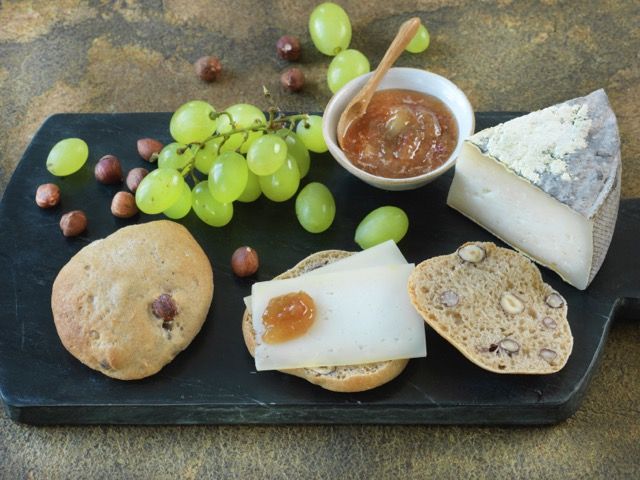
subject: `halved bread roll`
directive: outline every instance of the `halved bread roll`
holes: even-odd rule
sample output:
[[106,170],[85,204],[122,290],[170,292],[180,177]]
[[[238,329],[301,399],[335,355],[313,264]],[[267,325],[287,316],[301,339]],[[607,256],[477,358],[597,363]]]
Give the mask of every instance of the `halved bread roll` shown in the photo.
[[565,365],[572,350],[573,339],[567,317],[567,302],[543,280],[537,267],[524,256],[512,250],[498,247],[490,242],[471,242],[463,245],[454,253],[429,259],[419,264],[409,278],[408,289],[412,303],[428,324],[476,365],[496,373],[545,374],[557,372]]
[[[387,383],[399,375],[407,365],[409,359],[402,359],[358,365],[330,366],[311,368],[303,368],[280,370],[285,373],[300,377],[325,389],[337,392],[356,392],[368,390]],[[275,277],[275,279],[283,279],[296,277],[351,255],[352,252],[336,250],[329,250],[315,253],[309,256],[290,269]],[[252,322],[252,317],[249,311],[245,310],[242,323],[243,336],[249,353],[254,357],[255,345],[255,334]]]

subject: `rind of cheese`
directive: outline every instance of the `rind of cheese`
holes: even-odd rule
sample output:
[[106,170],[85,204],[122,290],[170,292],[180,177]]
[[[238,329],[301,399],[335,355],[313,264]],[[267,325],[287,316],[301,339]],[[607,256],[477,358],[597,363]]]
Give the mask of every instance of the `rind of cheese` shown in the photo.
[[[426,353],[424,322],[412,306],[407,291],[407,282],[414,265],[406,264],[327,273],[254,284],[252,290],[253,313],[252,318],[256,341],[255,358],[256,370],[263,370],[364,364],[389,360],[423,357]],[[305,291],[314,299],[316,306],[316,320],[309,330],[302,336],[286,342],[275,344],[264,343],[262,339],[265,329],[261,319],[269,300],[274,297],[295,291]]]
[[588,218],[593,218],[607,199],[616,182],[620,168],[619,150],[620,146],[616,117],[610,106],[606,93],[601,89],[588,95],[540,110],[477,133],[466,140],[511,170],[520,177],[530,182],[559,201]]

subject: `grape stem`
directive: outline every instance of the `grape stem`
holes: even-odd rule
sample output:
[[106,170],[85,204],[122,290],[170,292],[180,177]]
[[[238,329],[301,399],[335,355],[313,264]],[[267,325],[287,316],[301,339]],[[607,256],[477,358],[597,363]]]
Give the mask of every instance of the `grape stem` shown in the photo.
[[195,147],[192,159],[180,172],[183,177],[190,175],[193,181],[197,183],[197,179],[194,174],[195,162],[195,158],[198,151],[204,144],[212,140],[222,139],[222,141],[217,147],[217,153],[219,156],[221,147],[227,142],[232,135],[237,134],[242,134],[243,138],[242,142],[238,149],[245,143],[252,132],[263,132],[276,131],[286,125],[290,133],[297,121],[304,121],[306,125],[309,114],[283,115],[276,106],[269,109],[269,117],[267,122],[261,122],[249,127],[241,128],[235,128],[236,124],[229,113],[224,111],[212,114],[212,118],[217,118],[225,114],[229,117],[232,128],[229,132],[215,134],[209,137],[202,142],[188,144],[188,148]]
[[223,111],[221,112],[216,112],[211,114],[210,116],[212,120],[215,120],[224,115],[228,117],[230,124],[232,128],[236,128],[237,126],[232,116],[229,112]]

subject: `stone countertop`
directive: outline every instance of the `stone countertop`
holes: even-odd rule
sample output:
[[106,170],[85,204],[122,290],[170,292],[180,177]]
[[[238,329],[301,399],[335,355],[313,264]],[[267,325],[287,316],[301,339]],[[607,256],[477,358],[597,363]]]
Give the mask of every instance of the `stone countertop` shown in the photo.
[[[353,476],[364,478],[403,476],[407,478],[504,478],[638,478],[640,470],[640,322],[621,321],[614,324],[599,367],[580,410],[572,418],[556,426],[535,428],[384,426],[323,426],[37,427],[15,424],[0,412],[0,478],[148,478],[257,477],[292,478]],[[0,170],[0,195],[34,132],[48,115],[58,112],[168,111],[193,98],[205,98],[219,108],[242,101],[264,105],[261,85],[266,85],[281,108],[293,111],[320,111],[331,96],[324,80],[329,60],[314,50],[307,31],[307,17],[316,2],[237,0],[230,2],[198,0],[36,1],[5,1],[0,4]],[[622,145],[624,197],[640,196],[640,4],[636,0],[522,1],[430,0],[369,1],[341,0],[353,23],[352,47],[361,50],[375,66],[402,20],[419,14],[431,32],[431,47],[421,55],[404,54],[397,65],[426,68],[449,77],[465,91],[477,111],[536,109],[604,87],[618,116]],[[279,74],[288,66],[275,56],[274,43],[281,34],[299,35],[304,50],[300,65],[307,77],[304,93],[290,95],[279,88]],[[192,63],[205,53],[220,56],[224,71],[218,82],[206,85],[194,75]]]

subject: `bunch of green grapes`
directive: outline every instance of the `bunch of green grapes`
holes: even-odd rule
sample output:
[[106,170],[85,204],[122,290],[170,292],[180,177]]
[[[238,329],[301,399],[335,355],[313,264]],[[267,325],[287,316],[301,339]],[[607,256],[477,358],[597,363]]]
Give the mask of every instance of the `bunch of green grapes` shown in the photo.
[[[269,118],[257,107],[247,104],[236,104],[219,113],[205,101],[191,101],[180,107],[173,115],[170,124],[170,132],[175,141],[165,146],[158,156],[158,167],[142,180],[136,192],[136,204],[141,211],[148,214],[164,213],[169,218],[178,219],[187,215],[191,209],[203,222],[216,227],[224,226],[232,220],[234,202],[253,202],[262,195],[275,202],[283,202],[293,197],[310,168],[310,151],[321,153],[327,151],[322,132],[322,118],[314,115],[285,116],[273,110],[269,112]],[[335,206],[330,191],[309,194],[310,185],[301,192],[301,200],[295,204],[301,225],[309,231],[323,231],[330,226],[335,215]]]
[[[312,40],[317,49],[323,54],[334,57],[329,65],[327,73],[327,81],[330,91],[334,94],[348,82],[370,71],[370,63],[364,54],[354,49],[349,49],[352,33],[351,23],[348,15],[342,7],[332,2],[326,2],[317,6],[312,12],[309,18],[309,28]],[[406,49],[412,53],[419,53],[425,50],[429,44],[429,35],[425,26],[421,25],[418,31]]]

